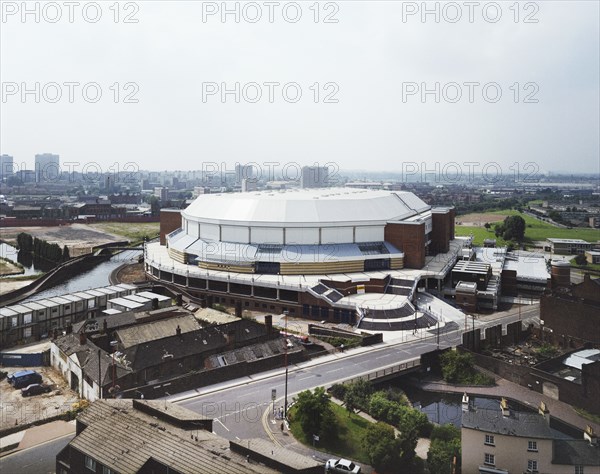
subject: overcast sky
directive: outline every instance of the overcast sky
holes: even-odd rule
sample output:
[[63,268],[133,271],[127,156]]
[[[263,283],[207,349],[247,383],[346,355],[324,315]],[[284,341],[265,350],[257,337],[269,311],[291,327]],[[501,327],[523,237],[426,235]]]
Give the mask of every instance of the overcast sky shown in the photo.
[[[39,24],[33,14],[21,17],[21,2],[2,2],[1,63],[2,98],[0,151],[31,167],[35,153],[59,153],[62,162],[137,163],[141,169],[200,169],[203,162],[259,162],[337,163],[341,168],[400,171],[403,162],[432,163],[498,162],[507,173],[515,163],[535,162],[541,171],[599,172],[599,1],[520,2],[481,3],[470,12],[466,3],[427,3],[429,9],[439,8],[439,23],[433,13],[421,18],[421,3],[351,1],[290,4],[283,1],[272,7],[262,1],[240,9],[239,24],[233,14],[221,17],[222,2],[172,1],[120,2],[118,23],[110,2],[100,2],[101,19],[93,23],[98,10],[86,1],[74,7],[72,24],[69,20],[69,8],[63,1],[43,8],[46,2],[28,2],[29,9],[40,8]],[[232,89],[240,82],[239,104],[233,92],[223,97],[211,82]],[[40,82],[39,104],[35,93],[21,95],[23,85],[32,90]],[[440,93],[421,96],[422,85],[434,91],[438,82]],[[70,104],[68,82],[79,83]],[[49,83],[59,83],[62,96],[55,104],[57,88]],[[254,103],[258,89],[250,83],[258,83],[263,96]],[[99,102],[91,103],[99,86],[102,92]],[[99,85],[88,87],[85,99],[81,87],[89,82]],[[63,17],[53,24],[59,6]],[[303,97],[293,103],[299,87]],[[259,7],[263,16],[253,24]],[[236,2],[226,4],[234,10]]]

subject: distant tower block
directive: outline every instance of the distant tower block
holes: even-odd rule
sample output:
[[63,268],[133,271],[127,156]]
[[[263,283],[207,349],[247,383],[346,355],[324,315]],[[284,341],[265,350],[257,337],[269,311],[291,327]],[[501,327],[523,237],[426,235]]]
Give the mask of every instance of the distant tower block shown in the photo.
[[551,261],[551,281],[553,289],[561,288],[566,288],[570,286],[570,263],[566,261],[556,260]]

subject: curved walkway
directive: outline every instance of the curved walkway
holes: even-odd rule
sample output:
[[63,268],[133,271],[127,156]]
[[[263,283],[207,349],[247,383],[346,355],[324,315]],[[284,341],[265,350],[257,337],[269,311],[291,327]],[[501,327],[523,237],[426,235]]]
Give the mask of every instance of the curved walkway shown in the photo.
[[502,378],[498,378],[495,386],[490,387],[486,386],[459,386],[442,382],[422,382],[418,384],[420,388],[427,391],[441,392],[462,393],[466,392],[470,395],[481,395],[493,397],[505,397],[525,404],[535,408],[539,407],[541,401],[544,401],[552,417],[556,418],[582,431],[582,436],[586,425],[590,425],[594,430],[594,432],[600,432],[600,424],[596,423],[581,416],[574,410],[572,406],[564,402],[553,399],[540,393],[521,386]]

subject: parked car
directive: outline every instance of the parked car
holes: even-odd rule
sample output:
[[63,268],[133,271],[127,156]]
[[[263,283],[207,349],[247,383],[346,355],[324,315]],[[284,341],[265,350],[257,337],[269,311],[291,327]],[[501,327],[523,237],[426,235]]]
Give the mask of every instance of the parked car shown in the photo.
[[42,376],[35,371],[31,370],[25,370],[16,372],[8,376],[8,382],[15,388],[22,388],[32,384],[42,383]]
[[43,393],[47,393],[51,391],[51,387],[45,384],[35,383],[36,384],[31,384],[26,387],[21,389],[21,393],[23,397],[41,394]]
[[326,462],[325,469],[326,473],[346,473],[359,474],[361,471],[361,467],[357,465],[353,462],[349,460],[345,459],[331,459]]

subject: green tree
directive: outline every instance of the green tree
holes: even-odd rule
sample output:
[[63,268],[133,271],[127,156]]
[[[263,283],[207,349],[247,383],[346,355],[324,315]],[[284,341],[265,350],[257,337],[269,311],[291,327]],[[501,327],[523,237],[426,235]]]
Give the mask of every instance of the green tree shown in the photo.
[[576,264],[582,266],[587,265],[587,263],[588,263],[586,258],[585,255],[578,254],[574,259]]
[[344,402],[348,411],[352,412],[358,408],[365,411],[368,409],[370,396],[373,390],[371,383],[360,378],[359,380],[348,385],[344,398]]
[[363,441],[364,448],[369,454],[370,463],[380,474],[395,474],[401,472],[403,463],[402,440],[395,436],[394,430],[391,426],[381,422],[369,426]]
[[151,208],[151,212],[152,216],[158,216],[160,213],[160,208],[161,208],[159,199],[155,196],[151,196],[149,201]]
[[506,217],[503,223],[495,225],[495,235],[498,237],[502,236],[503,240],[513,240],[522,241],[524,238],[526,226],[525,220],[521,216],[515,215]]
[[428,453],[427,460],[427,464],[430,472],[438,474],[451,474],[456,471],[453,468],[454,463],[459,464],[461,456],[461,449],[460,438],[447,441],[439,439],[432,440]]
[[442,374],[445,381],[452,383],[460,383],[466,379],[473,371],[474,362],[471,354],[461,352],[453,350],[449,350],[440,355],[440,360],[442,367]]
[[294,417],[299,422],[303,432],[307,438],[311,439],[313,435],[317,435],[326,439],[331,439],[335,436],[336,428],[335,416],[331,408],[329,396],[325,391],[323,387],[317,387],[312,393],[309,389],[298,394],[295,407]]

